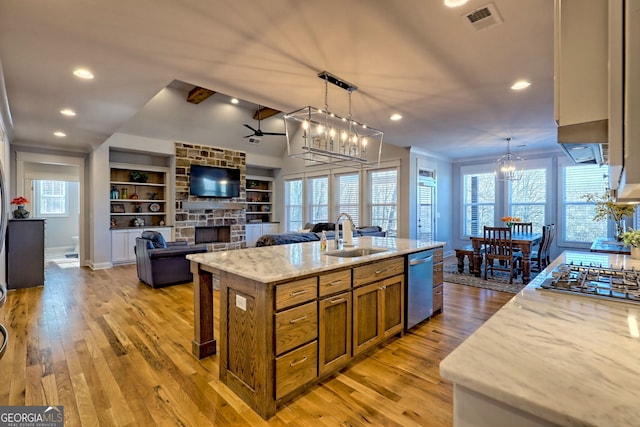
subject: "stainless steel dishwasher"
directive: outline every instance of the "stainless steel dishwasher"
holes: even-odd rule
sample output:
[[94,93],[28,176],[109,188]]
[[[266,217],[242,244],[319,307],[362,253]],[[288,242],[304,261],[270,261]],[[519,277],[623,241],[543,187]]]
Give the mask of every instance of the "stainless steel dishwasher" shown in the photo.
[[433,267],[434,259],[433,250],[428,250],[412,254],[407,256],[407,282],[405,296],[405,329],[408,329],[428,318],[432,316],[433,312]]

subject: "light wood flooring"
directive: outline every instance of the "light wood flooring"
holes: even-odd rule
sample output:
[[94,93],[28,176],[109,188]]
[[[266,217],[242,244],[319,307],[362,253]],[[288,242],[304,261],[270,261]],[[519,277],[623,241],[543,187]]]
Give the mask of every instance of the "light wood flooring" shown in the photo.
[[0,309],[0,321],[9,329],[10,341],[6,354],[0,361],[0,405],[64,405],[66,426],[143,426],[166,425],[195,426],[267,425],[280,426],[447,426],[452,425],[452,385],[439,377],[439,362],[514,295],[445,282],[444,312],[384,346],[280,408],[276,416],[267,422],[263,420],[218,380],[218,355],[199,361],[190,354],[193,331],[193,304],[192,283],[153,290],[137,280],[135,265],[95,271],[85,268],[64,268],[48,262],[44,287],[10,291],[5,306]]

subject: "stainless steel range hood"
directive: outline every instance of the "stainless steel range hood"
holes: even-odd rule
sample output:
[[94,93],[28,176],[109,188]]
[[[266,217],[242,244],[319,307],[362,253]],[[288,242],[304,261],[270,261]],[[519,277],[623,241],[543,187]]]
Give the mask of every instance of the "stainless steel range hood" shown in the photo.
[[558,127],[558,142],[566,153],[575,163],[588,164],[605,164],[607,160],[608,122],[608,120],[604,119],[595,121],[561,126]]

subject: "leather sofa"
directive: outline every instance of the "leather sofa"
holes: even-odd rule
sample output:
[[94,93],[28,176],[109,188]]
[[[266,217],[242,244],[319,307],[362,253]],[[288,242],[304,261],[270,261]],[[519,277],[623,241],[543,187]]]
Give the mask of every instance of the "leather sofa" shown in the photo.
[[142,233],[141,237],[136,238],[135,253],[138,279],[154,288],[193,281],[193,277],[190,268],[190,263],[185,256],[189,254],[208,252],[206,244],[190,245],[186,242],[166,242],[160,232],[147,230]]

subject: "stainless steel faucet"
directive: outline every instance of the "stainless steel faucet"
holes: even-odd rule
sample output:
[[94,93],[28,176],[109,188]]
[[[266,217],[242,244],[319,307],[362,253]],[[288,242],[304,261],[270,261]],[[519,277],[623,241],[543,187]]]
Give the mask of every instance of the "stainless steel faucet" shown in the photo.
[[[351,224],[352,230],[354,230],[355,226],[351,216],[348,213],[344,212],[340,213],[335,222],[335,235],[336,249],[341,250],[339,249],[343,249],[343,241],[339,236],[339,223],[340,219],[345,215]],[[343,231],[343,235],[344,237],[344,233]]]

